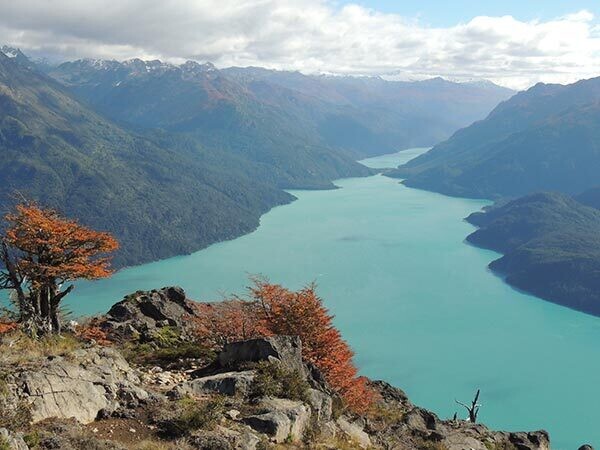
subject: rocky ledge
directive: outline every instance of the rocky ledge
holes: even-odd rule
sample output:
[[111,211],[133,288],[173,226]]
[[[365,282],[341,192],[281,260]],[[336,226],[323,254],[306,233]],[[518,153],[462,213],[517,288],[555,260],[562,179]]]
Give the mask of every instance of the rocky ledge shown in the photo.
[[[234,449],[296,448],[349,449],[511,450],[548,450],[550,446],[548,434],[543,431],[513,433],[493,431],[482,425],[460,420],[442,420],[431,412],[412,404],[403,391],[382,381],[369,381],[370,386],[378,395],[371,413],[360,415],[348,411],[317,369],[302,360],[302,342],[295,336],[276,336],[227,344],[211,362],[199,368],[168,370],[160,366],[139,364],[133,367],[120,352],[127,354],[127,347],[101,347],[91,344],[58,357],[42,358],[24,365],[2,367],[1,405],[15,412],[20,408],[26,409],[28,420],[8,423],[0,412],[0,449],[56,448],[117,449],[129,448]],[[119,336],[133,336],[143,330],[146,340],[162,328],[179,328],[193,309],[180,288],[166,288],[128,297],[110,310],[105,327]],[[152,441],[154,446],[142,446]]]

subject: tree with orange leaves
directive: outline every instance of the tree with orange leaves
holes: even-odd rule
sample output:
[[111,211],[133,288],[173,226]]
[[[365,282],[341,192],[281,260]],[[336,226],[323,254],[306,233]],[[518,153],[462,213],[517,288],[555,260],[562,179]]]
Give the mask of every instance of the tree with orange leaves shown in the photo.
[[238,299],[234,299],[216,303],[200,303],[195,306],[197,311],[196,330],[201,342],[208,347],[214,349],[220,349],[227,343],[245,340],[267,335],[266,329],[258,313],[257,305],[253,302],[249,302]]
[[34,203],[24,203],[16,206],[15,210],[4,217],[7,224],[4,234],[0,239],[0,259],[5,267],[0,272],[0,288],[14,290],[20,315],[20,322],[34,335],[61,332],[59,306],[64,297],[72,291],[73,284],[63,289],[64,284],[77,279],[99,279],[111,275],[110,259],[107,255],[118,248],[118,243],[110,234],[89,229],[76,221],[63,218],[55,210],[42,208]]
[[353,352],[333,323],[333,318],[323,304],[322,300],[316,293],[316,286],[311,284],[296,292],[286,289],[279,285],[271,284],[263,280],[254,280],[255,284],[250,290],[253,298],[260,305],[268,331],[275,335],[295,335],[301,338],[303,346],[303,357],[320,369],[328,383],[341,395],[347,405],[355,412],[365,412],[372,403],[374,394],[368,389],[365,378],[358,376],[358,371],[353,362]]
[[250,287],[250,300],[245,301],[238,298],[217,304],[205,304],[200,306],[200,313],[196,319],[199,336],[204,343],[218,349],[228,342],[262,336],[283,335],[300,336],[303,346],[303,357],[320,369],[328,383],[339,393],[349,407],[356,412],[365,412],[374,400],[374,393],[366,386],[366,379],[358,376],[358,372],[352,361],[354,354],[333,323],[333,317],[324,306],[322,300],[316,293],[316,286],[312,284],[296,292],[260,279],[254,279],[254,286]]

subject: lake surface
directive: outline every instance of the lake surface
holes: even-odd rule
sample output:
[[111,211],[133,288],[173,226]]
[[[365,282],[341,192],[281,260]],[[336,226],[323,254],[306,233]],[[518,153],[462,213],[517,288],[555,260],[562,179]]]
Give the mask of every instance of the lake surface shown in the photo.
[[[364,375],[386,380],[404,389],[415,403],[433,410],[443,417],[451,417],[455,411],[464,416],[453,399],[470,400],[476,388],[482,388],[480,420],[494,428],[512,430],[548,429],[555,449],[571,450],[588,441],[600,446],[600,320],[549,303],[513,290],[487,269],[487,264],[499,255],[473,247],[463,241],[474,228],[462,219],[485,205],[485,201],[453,198],[405,187],[396,180],[379,175],[367,178],[346,179],[335,182],[342,189],[327,191],[292,191],[299,201],[274,209],[263,217],[258,231],[232,241],[218,244],[197,253],[123,270],[108,280],[79,284],[68,303],[77,315],[105,312],[111,305],[133,291],[172,285],[182,285],[192,298],[211,301],[231,293],[243,293],[249,274],[262,274],[293,289],[316,280],[322,297],[336,317],[335,322],[356,352],[356,361]],[[421,148],[363,161],[371,167],[393,167],[423,152]]]

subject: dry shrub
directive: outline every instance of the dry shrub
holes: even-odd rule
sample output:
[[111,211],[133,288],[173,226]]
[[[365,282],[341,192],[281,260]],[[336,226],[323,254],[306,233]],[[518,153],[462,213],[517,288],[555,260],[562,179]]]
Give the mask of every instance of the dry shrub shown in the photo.
[[216,396],[207,400],[199,400],[189,397],[159,405],[153,413],[158,428],[165,437],[174,438],[185,436],[199,429],[212,430],[216,425],[221,416],[224,411],[224,402],[223,397]]
[[0,366],[12,365],[35,364],[35,362],[48,357],[63,356],[68,356],[75,350],[81,348],[81,342],[74,336],[70,334],[45,336],[39,339],[32,338],[21,331],[18,330],[0,337]]

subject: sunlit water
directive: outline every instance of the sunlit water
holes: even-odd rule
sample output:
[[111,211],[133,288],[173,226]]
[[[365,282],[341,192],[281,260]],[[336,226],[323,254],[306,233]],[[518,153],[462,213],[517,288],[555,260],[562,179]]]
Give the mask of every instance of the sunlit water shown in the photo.
[[[453,198],[405,187],[396,180],[379,175],[367,178],[345,179],[335,183],[342,189],[327,191],[293,191],[299,201],[274,209],[263,217],[258,231],[232,241],[218,244],[197,253],[123,270],[107,281],[79,284],[68,303],[78,315],[103,312],[129,292],[171,285],[181,285],[193,299],[216,300],[224,294],[243,292],[249,274],[265,274],[273,281],[295,288],[314,280],[329,309],[336,315],[335,322],[356,352],[357,362],[363,374],[385,380],[405,389],[414,402],[447,417],[460,410],[453,399],[469,400],[478,387],[482,390],[480,419],[491,427],[510,430],[548,429],[555,449],[575,449],[585,441],[600,444],[600,320],[514,291],[486,268],[496,254],[470,246],[463,240],[474,229],[462,219],[485,205],[485,201]],[[393,167],[423,152],[417,149],[363,161],[373,167]]]

